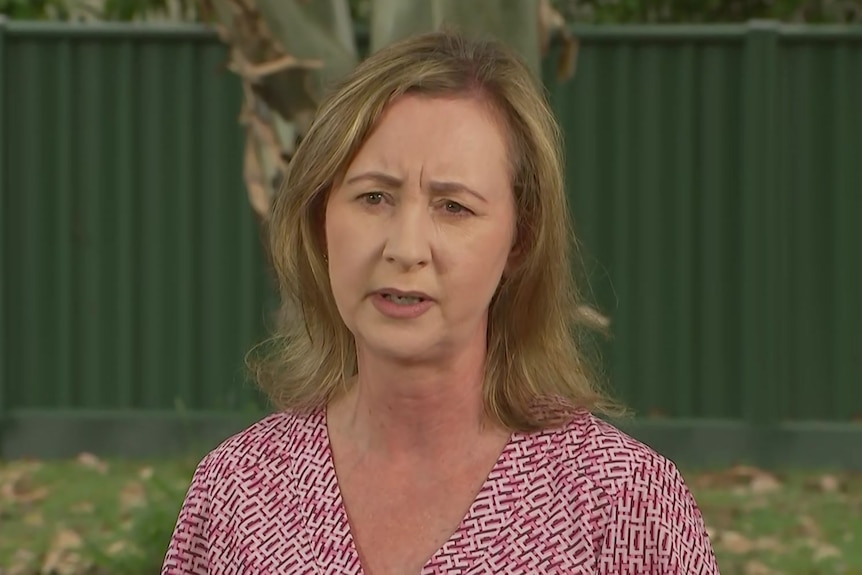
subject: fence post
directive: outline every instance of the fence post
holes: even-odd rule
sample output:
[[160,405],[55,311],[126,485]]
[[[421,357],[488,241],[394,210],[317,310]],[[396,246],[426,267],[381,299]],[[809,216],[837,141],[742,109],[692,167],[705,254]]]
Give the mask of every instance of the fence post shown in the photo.
[[3,449],[3,435],[9,408],[7,404],[7,376],[6,353],[7,343],[5,339],[7,324],[5,305],[6,298],[3,278],[8,277],[5,259],[5,251],[4,230],[8,229],[6,223],[5,202],[6,185],[5,164],[5,103],[4,98],[6,87],[5,64],[6,17],[0,13],[0,457],[2,457]]
[[767,436],[779,421],[782,406],[778,395],[780,383],[776,378],[781,358],[777,356],[781,319],[779,258],[781,251],[781,202],[777,201],[776,172],[778,166],[776,141],[779,24],[772,21],[751,21],[745,39],[743,76],[744,98],[741,122],[743,126],[742,159],[742,288],[742,379],[745,420],[755,428],[766,433],[756,434],[764,438],[763,448],[767,448]]

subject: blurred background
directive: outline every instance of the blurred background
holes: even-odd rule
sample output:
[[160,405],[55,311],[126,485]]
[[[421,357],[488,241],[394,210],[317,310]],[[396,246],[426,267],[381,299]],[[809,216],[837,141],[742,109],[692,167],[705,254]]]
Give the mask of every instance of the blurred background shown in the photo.
[[612,338],[598,341],[606,382],[636,415],[619,426],[677,462],[699,499],[724,573],[862,573],[862,194],[862,0],[9,0],[0,4],[0,179],[0,573],[156,573],[194,464],[220,441],[264,415],[269,407],[244,372],[244,356],[273,326],[277,302],[263,237],[270,201],[324,90],[370,52],[409,34],[453,24],[468,32],[499,37],[518,49],[543,83],[564,131],[569,195],[591,303],[610,323]]

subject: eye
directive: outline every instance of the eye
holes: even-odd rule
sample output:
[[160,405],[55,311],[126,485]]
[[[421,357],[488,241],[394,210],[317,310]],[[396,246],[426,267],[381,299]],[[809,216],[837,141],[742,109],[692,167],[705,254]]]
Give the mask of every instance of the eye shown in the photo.
[[366,203],[370,205],[377,205],[381,204],[384,200],[384,194],[381,192],[370,192],[361,195],[360,198]]
[[447,200],[442,204],[446,212],[456,215],[464,215],[472,213],[469,209],[458,203],[451,200]]

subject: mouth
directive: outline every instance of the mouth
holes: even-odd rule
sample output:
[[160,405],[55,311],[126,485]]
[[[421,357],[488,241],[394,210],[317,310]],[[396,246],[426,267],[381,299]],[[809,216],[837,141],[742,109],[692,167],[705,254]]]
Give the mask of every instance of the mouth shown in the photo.
[[384,289],[376,292],[378,294],[386,300],[399,305],[404,305],[406,306],[419,304],[431,300],[430,296],[421,292],[411,291],[407,292],[393,289]]

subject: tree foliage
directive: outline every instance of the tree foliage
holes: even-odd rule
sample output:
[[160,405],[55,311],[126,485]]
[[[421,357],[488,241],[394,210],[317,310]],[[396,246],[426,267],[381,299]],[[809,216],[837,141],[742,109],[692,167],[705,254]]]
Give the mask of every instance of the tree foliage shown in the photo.
[[[862,23],[862,0],[553,0],[553,5],[569,22],[607,24],[614,23],[723,23],[743,22],[754,19],[769,19],[788,22],[821,23]],[[178,19],[197,21],[205,17],[197,8],[195,0],[0,0],[0,13],[16,19],[40,20],[44,19],[61,20],[95,19],[99,20]],[[361,25],[368,25],[371,17],[372,0],[349,0],[352,21]]]
[[767,19],[789,22],[824,23],[862,23],[862,0],[611,0],[554,0],[553,4],[569,21],[597,23],[727,23],[742,22],[755,19]]

